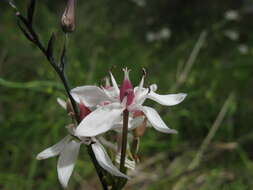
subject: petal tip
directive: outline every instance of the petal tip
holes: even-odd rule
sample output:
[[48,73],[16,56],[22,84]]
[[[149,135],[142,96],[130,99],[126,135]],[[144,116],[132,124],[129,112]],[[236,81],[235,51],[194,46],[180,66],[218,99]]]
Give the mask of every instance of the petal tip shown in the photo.
[[43,160],[44,159],[41,155],[37,155],[36,158],[38,160]]
[[188,94],[186,93],[181,93],[181,94],[183,97],[183,99],[187,97]]
[[171,129],[171,132],[169,133],[174,134],[178,134],[178,131],[174,129]]
[[61,179],[60,180],[60,176],[59,179],[60,183],[64,190],[65,189],[68,187],[68,184]]
[[180,104],[187,96],[187,94],[185,93],[179,93],[178,95],[180,96],[177,96],[177,100]]

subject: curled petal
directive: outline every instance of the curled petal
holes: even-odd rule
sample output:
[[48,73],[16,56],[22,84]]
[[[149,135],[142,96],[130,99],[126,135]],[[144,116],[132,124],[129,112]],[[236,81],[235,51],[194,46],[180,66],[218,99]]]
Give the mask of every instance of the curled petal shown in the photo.
[[173,94],[164,95],[160,95],[152,91],[147,95],[147,98],[151,99],[157,102],[162,105],[168,106],[172,106],[180,103],[184,100],[187,95],[188,94],[183,93]]
[[80,86],[82,87],[77,87],[71,90],[71,94],[75,100],[76,102],[80,103],[80,100],[88,107],[96,106],[102,103],[102,102],[110,100],[108,96],[105,94],[103,90],[96,86]]
[[149,85],[151,86],[149,87],[151,91],[155,92],[156,91],[158,87],[157,88],[157,84],[151,84],[153,85]]
[[159,115],[156,110],[150,107],[144,106],[140,107],[145,114],[147,118],[153,127],[157,130],[164,133],[169,133],[176,134],[177,132],[176,130],[168,128],[166,124],[164,122]]
[[119,103],[114,103],[104,106],[102,106],[98,108],[94,111],[92,112],[86,117],[82,121],[78,126],[75,133],[76,136],[92,137],[103,133],[111,129],[115,123],[116,123],[120,120],[121,112],[122,114],[124,108],[121,107]]
[[63,187],[66,188],[68,184],[68,182],[73,171],[74,167],[79,151],[80,147],[80,143],[77,142],[73,140],[68,143],[67,143],[62,151],[58,160],[57,168],[58,176],[60,182]]
[[113,175],[129,179],[130,178],[126,175],[120,172],[113,164],[105,150],[102,145],[98,142],[95,143],[91,145],[96,158],[100,166],[107,171]]
[[68,135],[59,142],[56,144],[46,149],[37,155],[36,159],[39,160],[45,159],[56,156],[62,151],[64,147],[68,142],[70,140],[70,136]]

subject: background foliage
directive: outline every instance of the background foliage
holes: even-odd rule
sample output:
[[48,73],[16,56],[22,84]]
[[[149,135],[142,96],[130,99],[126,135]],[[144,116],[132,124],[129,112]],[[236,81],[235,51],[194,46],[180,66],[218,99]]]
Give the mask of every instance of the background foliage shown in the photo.
[[[111,68],[118,79],[122,79],[121,67],[132,68],[131,75],[132,83],[137,84],[141,77],[141,68],[145,67],[148,73],[147,84],[157,83],[159,87],[158,92],[162,93],[175,92],[187,92],[188,96],[184,102],[175,107],[166,108],[154,104],[168,125],[180,131],[178,135],[161,134],[149,128],[141,142],[140,151],[141,162],[126,189],[165,189],[182,190],[199,189],[203,190],[216,189],[232,190],[253,188],[252,182],[253,172],[252,151],[253,133],[251,128],[253,108],[252,67],[253,50],[251,45],[253,41],[252,28],[253,2],[249,0],[232,0],[228,1],[210,0],[203,1],[197,0],[188,1],[184,0],[128,0],[124,1],[112,0],[87,0],[78,2],[77,21],[77,31],[69,37],[68,66],[68,76],[72,87],[87,84],[99,84]],[[34,189],[38,190],[53,189],[61,189],[57,179],[55,158],[40,162],[35,159],[37,153],[62,138],[66,133],[64,126],[70,122],[63,111],[55,101],[57,97],[65,97],[62,87],[46,60],[37,49],[26,40],[16,26],[16,19],[9,7],[0,0],[0,132],[0,189],[7,190],[13,189],[24,190]],[[35,22],[42,39],[48,40],[52,31],[56,32],[59,45],[63,42],[63,35],[59,26],[59,21],[65,2],[45,0],[39,1]],[[86,154],[86,150],[82,150],[73,176],[70,183],[70,189],[99,189],[93,167]],[[191,55],[199,42],[203,44],[191,64]],[[20,0],[16,2],[21,10],[25,11],[26,3]],[[228,16],[232,9],[237,15],[235,19]],[[193,168],[193,159],[197,163]],[[183,73],[188,66],[188,73]]]

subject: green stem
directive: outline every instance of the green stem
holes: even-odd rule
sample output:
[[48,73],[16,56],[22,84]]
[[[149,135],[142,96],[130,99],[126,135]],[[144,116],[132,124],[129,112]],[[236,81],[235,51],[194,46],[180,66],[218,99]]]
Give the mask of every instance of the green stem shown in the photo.
[[[122,138],[121,150],[120,167],[120,171],[125,174],[126,174],[125,161],[126,158],[127,142],[128,126],[129,112],[126,108],[123,112],[123,121]],[[115,181],[116,183],[113,185],[112,190],[121,190],[125,185],[127,181],[128,180],[124,179],[121,178]]]

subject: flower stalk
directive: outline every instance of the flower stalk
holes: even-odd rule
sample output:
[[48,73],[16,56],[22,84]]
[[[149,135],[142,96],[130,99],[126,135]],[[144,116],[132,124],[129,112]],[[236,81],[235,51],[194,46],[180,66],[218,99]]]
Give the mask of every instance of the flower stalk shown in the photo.
[[127,140],[128,126],[129,112],[126,108],[123,112],[123,122],[122,139],[121,153],[120,166],[120,170],[122,173],[126,173],[125,162],[126,154],[127,144]]

